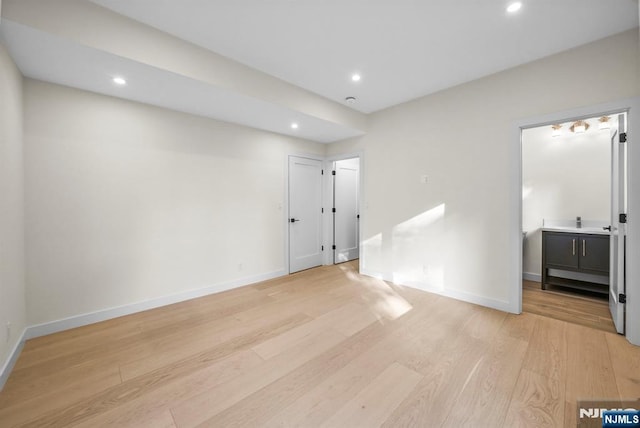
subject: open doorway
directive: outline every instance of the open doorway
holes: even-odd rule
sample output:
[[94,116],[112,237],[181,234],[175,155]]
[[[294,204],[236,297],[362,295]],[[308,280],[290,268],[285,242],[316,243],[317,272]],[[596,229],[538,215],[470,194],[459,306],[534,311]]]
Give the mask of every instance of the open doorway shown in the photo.
[[618,276],[618,271],[624,272],[624,266],[618,266],[619,250],[624,260],[624,246],[618,247],[618,231],[623,228],[618,222],[617,213],[624,212],[626,173],[624,158],[620,159],[618,139],[626,124],[625,113],[581,118],[524,129],[521,134],[522,150],[522,227],[523,233],[522,284],[522,311],[535,313],[612,332],[623,332],[623,318],[614,323],[610,314],[615,312],[618,293],[610,294],[624,278]]

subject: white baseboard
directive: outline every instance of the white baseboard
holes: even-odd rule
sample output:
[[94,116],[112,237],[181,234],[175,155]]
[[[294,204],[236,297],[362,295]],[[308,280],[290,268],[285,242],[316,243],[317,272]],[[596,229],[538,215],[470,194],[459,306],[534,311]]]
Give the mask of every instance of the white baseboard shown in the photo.
[[[475,304],[506,312],[514,313],[512,303],[508,301],[504,301],[485,297],[462,291],[444,289],[446,288],[435,287],[428,284],[415,281],[403,281],[396,284],[414,288],[440,295]],[[390,282],[394,282],[390,275],[365,269],[360,269],[361,274],[384,280]]]
[[26,332],[26,327],[22,333],[19,339],[9,354],[8,358],[0,371],[0,391],[2,390],[21,352],[24,345]]
[[523,272],[522,278],[525,280],[536,282],[540,282],[542,281],[541,276],[540,274],[531,273],[527,272]]
[[24,334],[24,340],[30,339],[103,321],[139,312],[196,298],[271,279],[286,275],[284,270],[276,271],[243,278],[198,289],[191,290],[170,295],[139,302],[78,315],[54,321],[31,326],[27,328]]

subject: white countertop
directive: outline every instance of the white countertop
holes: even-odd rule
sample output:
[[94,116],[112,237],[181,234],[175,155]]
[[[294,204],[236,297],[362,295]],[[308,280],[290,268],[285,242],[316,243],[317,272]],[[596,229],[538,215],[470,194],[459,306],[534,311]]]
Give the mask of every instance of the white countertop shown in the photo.
[[547,227],[543,227],[542,230],[543,231],[562,232],[569,233],[594,234],[603,235],[608,235],[611,233],[607,230],[605,230],[601,227],[585,227],[579,228],[575,227],[555,226],[551,226]]
[[581,227],[576,227],[576,219],[570,219],[572,220],[564,219],[560,220],[554,219],[544,219],[543,222],[542,231],[589,234],[608,235],[611,233],[609,231],[602,228],[609,225],[609,221],[599,220],[592,220],[586,219],[581,221]]

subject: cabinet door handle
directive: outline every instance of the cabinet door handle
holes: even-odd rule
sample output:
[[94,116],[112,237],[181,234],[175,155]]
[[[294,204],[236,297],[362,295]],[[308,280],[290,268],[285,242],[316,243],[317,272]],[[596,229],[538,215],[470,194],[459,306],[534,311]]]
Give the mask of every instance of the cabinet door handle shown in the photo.
[[576,253],[576,241],[575,237],[572,241],[572,255],[575,255]]
[[583,243],[582,254],[583,257],[586,256],[586,241],[587,240],[583,239]]

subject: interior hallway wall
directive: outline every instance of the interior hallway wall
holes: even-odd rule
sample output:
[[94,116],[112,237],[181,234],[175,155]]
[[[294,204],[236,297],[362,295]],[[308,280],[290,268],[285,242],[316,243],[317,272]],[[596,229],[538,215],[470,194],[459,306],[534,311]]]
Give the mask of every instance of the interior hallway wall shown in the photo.
[[285,206],[285,167],[287,153],[325,153],[324,145],[38,81],[27,79],[25,85],[26,215],[28,305],[28,321],[32,325],[232,282],[284,274]]
[[[5,47],[0,42],[0,388],[2,384],[3,367],[7,364],[13,349],[18,345],[26,324],[25,287],[25,276],[24,267],[25,259],[23,217],[24,212],[23,195],[23,109],[22,76],[10,57]],[[11,323],[11,327],[7,330],[7,323]]]
[[[639,55],[638,30],[634,29],[614,36],[375,113],[371,116],[368,135],[330,145],[328,155],[364,150],[365,159],[364,180],[363,244],[361,266],[362,272],[502,309],[514,307],[510,300],[511,244],[509,231],[512,207],[517,204],[510,192],[510,181],[516,168],[512,163],[514,125],[516,120],[640,95],[638,72]],[[427,184],[421,181],[426,174]]]

